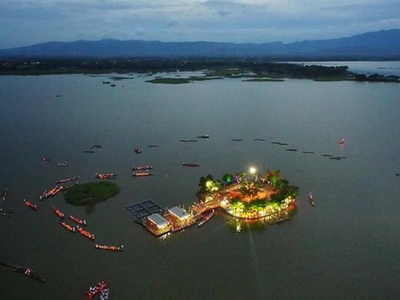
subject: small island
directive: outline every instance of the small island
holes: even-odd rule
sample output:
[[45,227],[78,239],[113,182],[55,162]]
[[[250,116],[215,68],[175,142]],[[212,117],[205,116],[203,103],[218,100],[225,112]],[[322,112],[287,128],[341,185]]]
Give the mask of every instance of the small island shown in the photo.
[[118,185],[112,182],[108,181],[102,181],[100,182],[91,182],[83,184],[75,185],[64,194],[64,198],[67,203],[78,206],[93,205],[99,202],[104,201],[116,195],[121,191]]
[[221,180],[216,180],[210,175],[200,178],[199,184],[200,188],[197,194],[199,200],[198,204],[193,206],[193,210],[197,213],[201,213],[207,209],[219,207],[232,216],[239,219],[253,221],[259,219],[266,221],[271,224],[283,221],[289,219],[293,214],[295,210],[296,204],[295,200],[299,192],[299,187],[289,184],[288,180],[282,178],[279,170],[268,170],[262,177],[255,168],[250,168],[248,173],[225,174]]

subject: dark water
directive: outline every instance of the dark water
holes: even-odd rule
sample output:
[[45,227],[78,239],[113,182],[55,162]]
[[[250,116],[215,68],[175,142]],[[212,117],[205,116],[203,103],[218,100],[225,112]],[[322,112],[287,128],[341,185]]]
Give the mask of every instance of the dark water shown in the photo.
[[[6,205],[15,211],[11,218],[0,216],[0,260],[32,267],[49,282],[43,285],[0,266],[1,299],[85,299],[84,291],[102,278],[110,283],[110,299],[314,299],[395,298],[400,291],[397,278],[400,271],[399,237],[400,217],[400,178],[394,175],[400,171],[400,99],[400,85],[391,83],[319,82],[300,80],[260,83],[243,82],[239,79],[209,81],[182,85],[157,85],[143,82],[146,78],[133,74],[134,79],[115,81],[116,87],[102,84],[109,76],[62,75],[52,76],[0,77],[0,128],[1,148],[0,189],[8,187],[9,195]],[[249,230],[243,225],[239,231],[226,215],[217,215],[202,228],[194,227],[163,240],[155,238],[134,222],[125,206],[150,198],[167,207],[178,205],[188,206],[194,201],[199,177],[211,173],[217,178],[228,172],[245,171],[255,165],[261,173],[269,169],[279,169],[290,182],[300,187],[297,215],[291,220],[279,225]],[[90,209],[65,204],[61,195],[40,203],[38,196],[60,179],[80,175],[82,183],[92,181],[96,172],[115,172],[122,191],[119,195]],[[125,245],[126,252],[118,253],[95,250],[92,242],[78,234],[71,234],[61,227],[51,209],[52,205],[88,221],[88,230],[94,233],[99,244]],[[130,169],[133,164],[148,164],[154,167],[155,176],[148,178],[131,178]],[[212,138],[194,143],[180,143],[178,139],[189,139],[208,133]],[[39,211],[33,212],[23,205],[24,197],[37,203]],[[82,152],[94,143],[104,147],[91,155]],[[285,142],[298,152],[285,151],[285,146],[273,145],[271,141]],[[200,168],[185,168],[180,165],[183,161],[200,163]],[[317,204],[312,208],[307,202],[307,195],[312,190]],[[328,159],[321,154],[348,157],[340,161]],[[56,161],[69,161],[68,168],[56,168]],[[346,138],[345,147],[338,146],[339,138]],[[133,153],[135,146],[143,149],[142,155]],[[51,158],[51,162],[40,162],[43,156]],[[160,148],[146,148],[151,144],[159,144]],[[231,138],[241,138],[243,142],[233,142]],[[252,140],[263,137],[266,142]],[[315,154],[302,154],[311,150]]]

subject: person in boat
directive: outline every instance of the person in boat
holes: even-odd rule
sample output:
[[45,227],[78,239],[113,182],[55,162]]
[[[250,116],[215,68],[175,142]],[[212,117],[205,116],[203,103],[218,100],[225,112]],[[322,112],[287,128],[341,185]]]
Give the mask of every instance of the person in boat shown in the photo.
[[29,276],[33,275],[34,271],[32,269],[28,268],[27,268],[24,273],[25,275]]

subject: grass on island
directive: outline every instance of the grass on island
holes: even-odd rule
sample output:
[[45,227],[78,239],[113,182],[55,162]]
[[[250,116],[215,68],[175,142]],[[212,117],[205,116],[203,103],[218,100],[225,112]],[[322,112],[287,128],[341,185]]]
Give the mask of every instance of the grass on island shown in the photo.
[[121,191],[118,185],[112,182],[108,181],[102,181],[100,182],[93,182],[82,184],[77,185],[73,187],[64,194],[64,198],[66,202],[70,204],[79,206],[92,205],[98,202],[104,201],[111,197],[116,195]]

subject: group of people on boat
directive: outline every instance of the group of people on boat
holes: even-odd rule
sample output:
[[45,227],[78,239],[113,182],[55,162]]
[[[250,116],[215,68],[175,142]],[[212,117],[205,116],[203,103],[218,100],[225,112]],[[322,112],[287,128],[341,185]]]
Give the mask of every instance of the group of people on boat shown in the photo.
[[48,191],[46,189],[43,193],[39,198],[41,200],[43,200],[52,197],[56,196],[59,193],[64,189],[64,186],[62,185],[56,185],[55,187]]
[[151,172],[138,172],[134,171],[133,173],[132,171],[132,176],[137,177],[147,176],[151,176],[154,174]]
[[37,205],[25,199],[24,200],[24,204],[28,207],[36,211],[37,209]]
[[95,176],[96,178],[101,179],[115,179],[117,175],[118,174],[112,173],[96,173]]
[[95,239],[95,235],[91,233],[90,232],[85,230],[81,227],[77,226],[77,229],[80,234],[88,238],[89,239],[93,240]]
[[90,287],[86,294],[87,295],[87,299],[91,299],[95,296],[99,294],[100,294],[100,298],[101,300],[105,300],[108,299],[109,295],[109,289],[108,284],[104,281],[100,281],[96,286]]
[[119,246],[111,246],[95,244],[95,248],[98,249],[114,251],[122,251],[124,250],[124,246],[123,245]]

